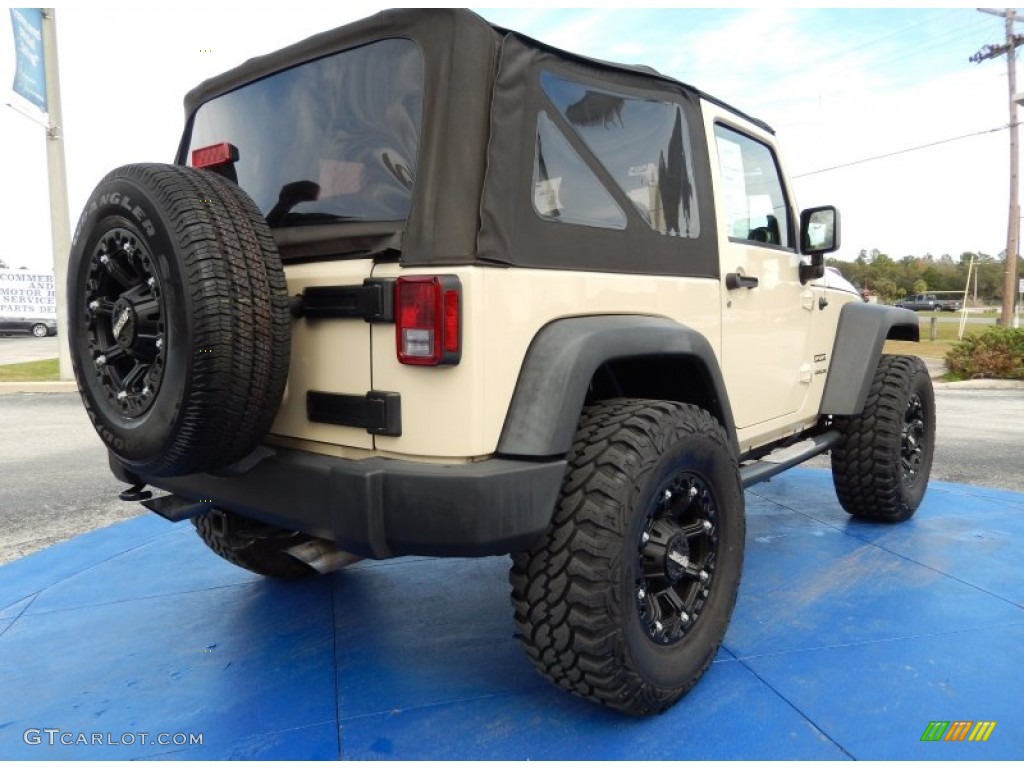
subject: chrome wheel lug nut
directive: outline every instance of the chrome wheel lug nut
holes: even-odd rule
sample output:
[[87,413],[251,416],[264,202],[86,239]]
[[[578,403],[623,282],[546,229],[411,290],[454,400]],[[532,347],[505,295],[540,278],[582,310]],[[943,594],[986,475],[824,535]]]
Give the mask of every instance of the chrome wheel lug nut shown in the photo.
[[99,308],[100,304],[98,300],[93,300],[88,304],[88,308],[93,311],[97,310]]
[[671,499],[673,495],[671,491],[672,490],[666,489],[663,494],[663,498],[666,502],[667,501]]
[[663,631],[663,626],[661,622],[659,621],[655,621],[653,626],[654,626],[655,631],[659,633]]
[[641,600],[645,599],[646,595],[647,594],[645,589],[644,588],[640,588],[637,593],[637,597]]
[[698,490],[695,486],[691,486],[688,493],[689,497],[692,498],[696,497],[698,494]]
[[128,395],[127,390],[120,390],[116,396],[118,401],[123,401],[127,399]]
[[99,355],[95,360],[95,364],[98,366],[104,366],[107,362],[107,358],[103,355]]
[[690,619],[690,616],[685,611],[680,613],[680,621],[684,624],[689,623]]
[[109,263],[110,260],[108,255],[101,255],[99,260],[101,264],[105,265]]
[[707,582],[709,578],[709,574],[705,571],[701,570],[699,574],[699,578],[701,582]]
[[647,544],[650,539],[650,534],[646,531],[642,533],[641,538],[642,543]]
[[708,520],[704,520],[702,524],[704,530],[706,531],[710,531],[713,527],[712,523]]

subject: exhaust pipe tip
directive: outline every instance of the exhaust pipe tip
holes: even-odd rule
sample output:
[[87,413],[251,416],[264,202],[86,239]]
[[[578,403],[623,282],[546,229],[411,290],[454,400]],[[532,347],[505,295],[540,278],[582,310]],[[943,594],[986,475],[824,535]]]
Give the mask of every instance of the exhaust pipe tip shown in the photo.
[[284,550],[290,555],[311,567],[321,574],[329,573],[359,562],[363,557],[337,549],[333,543],[323,539],[313,539]]

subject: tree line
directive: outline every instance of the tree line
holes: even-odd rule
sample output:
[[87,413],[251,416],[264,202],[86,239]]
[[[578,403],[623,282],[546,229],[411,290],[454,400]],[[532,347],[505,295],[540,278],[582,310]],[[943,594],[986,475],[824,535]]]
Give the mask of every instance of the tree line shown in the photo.
[[[957,258],[945,253],[937,258],[930,254],[922,256],[907,256],[895,259],[877,249],[861,250],[853,262],[830,258],[826,264],[837,268],[861,290],[877,297],[879,302],[892,303],[906,296],[928,292],[955,291],[962,294],[965,289],[972,256],[974,257],[974,269],[968,289],[968,303],[973,304],[976,295],[978,304],[996,304],[1002,301],[1004,285],[1004,261],[1002,253],[997,256],[981,253],[963,252]],[[1024,259],[1018,256],[1018,275],[1024,277]]]

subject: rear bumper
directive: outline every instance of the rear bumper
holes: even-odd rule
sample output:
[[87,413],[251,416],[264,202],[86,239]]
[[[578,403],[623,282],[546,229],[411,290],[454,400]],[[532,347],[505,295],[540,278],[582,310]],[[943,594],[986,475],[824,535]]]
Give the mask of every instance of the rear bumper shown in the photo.
[[274,449],[271,455],[241,474],[197,474],[172,478],[137,477],[110,456],[111,469],[118,478],[129,483],[142,481],[190,501],[211,500],[215,507],[285,528],[301,531],[336,542],[340,549],[367,557],[384,558],[403,555],[476,556],[503,554],[529,547],[549,525],[565,469],[565,461],[532,462],[499,458],[468,464],[442,465],[378,458],[351,460],[286,449]]

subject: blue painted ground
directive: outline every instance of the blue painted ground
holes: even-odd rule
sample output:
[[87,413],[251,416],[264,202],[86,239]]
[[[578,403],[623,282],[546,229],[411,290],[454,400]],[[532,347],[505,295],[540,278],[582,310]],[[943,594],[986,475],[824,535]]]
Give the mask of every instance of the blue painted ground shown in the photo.
[[[530,667],[513,636],[504,559],[367,561],[341,573],[300,584],[277,584],[235,568],[207,551],[188,524],[173,526],[151,515],[91,533],[0,568],[0,759],[720,759],[1024,759],[1024,557],[1024,494],[935,482],[915,519],[894,527],[853,522],[838,508],[828,472],[798,468],[748,492],[747,556],[739,603],[723,649],[702,682],[668,714],[648,719],[624,718],[549,687]],[[919,738],[931,720],[997,721],[988,742],[922,742]],[[188,734],[202,735],[202,745],[188,744]]]

